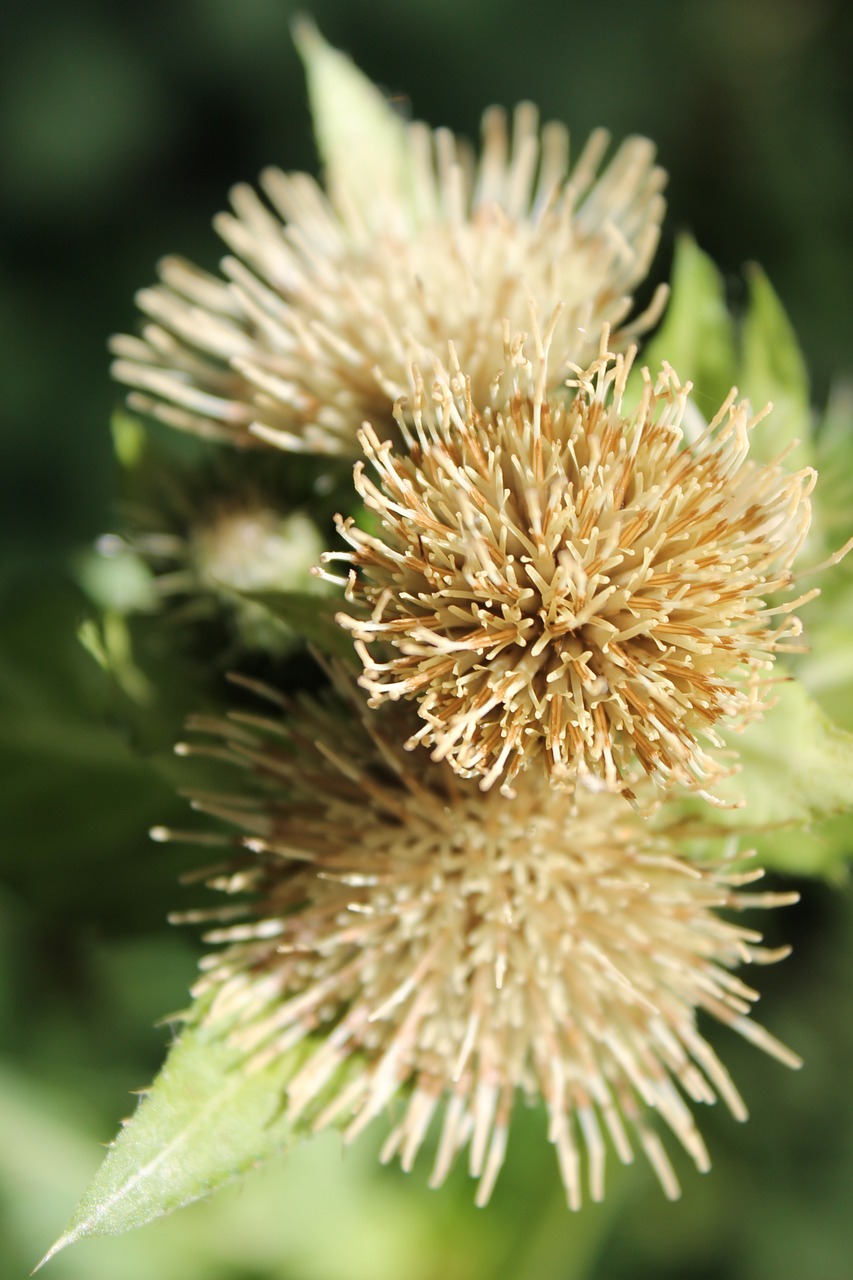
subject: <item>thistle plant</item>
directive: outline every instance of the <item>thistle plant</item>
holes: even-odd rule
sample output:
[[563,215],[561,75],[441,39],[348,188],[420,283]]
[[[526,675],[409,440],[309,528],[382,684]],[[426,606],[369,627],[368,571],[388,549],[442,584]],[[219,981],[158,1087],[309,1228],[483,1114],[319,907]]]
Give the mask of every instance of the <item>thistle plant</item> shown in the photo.
[[[508,784],[522,767],[544,767],[556,782],[589,775],[617,787],[637,764],[656,781],[690,787],[710,783],[722,766],[700,746],[697,733],[722,746],[712,727],[721,720],[742,721],[760,711],[773,656],[801,632],[790,601],[770,607],[767,598],[790,587],[792,563],[808,531],[814,471],[791,473],[780,463],[762,466],[749,459],[749,433],[758,421],[731,395],[696,440],[683,430],[689,395],[666,364],[655,380],[643,369],[643,393],[632,413],[623,404],[631,360],[609,353],[605,327],[600,359],[565,385],[576,392],[570,401],[545,396],[552,324],[531,361],[522,336],[509,341],[487,405],[480,409],[451,344],[452,369],[435,366],[429,390],[415,365],[411,431],[405,424],[406,400],[395,409],[406,449],[400,453],[366,426],[361,444],[380,484],[368,480],[361,462],[354,467],[355,486],[381,525],[378,537],[346,520],[338,528],[353,548],[348,596],[366,607],[364,616],[340,618],[358,640],[371,699],[415,697],[426,725],[411,739],[435,745],[434,755],[488,787],[505,772]],[[371,659],[369,645],[377,640],[400,655],[384,663]]]
[[[540,131],[532,103],[518,107],[510,135],[503,112],[493,108],[483,119],[483,150],[477,161],[447,130],[432,132],[387,116],[378,99],[371,106],[390,145],[370,162],[365,141],[357,163],[366,162],[356,185],[330,171],[328,195],[310,177],[267,170],[261,178],[268,205],[247,185],[232,191],[233,212],[216,218],[216,229],[233,253],[223,261],[224,280],[213,279],[190,264],[170,258],[161,263],[159,284],[138,294],[139,307],[149,319],[141,337],[114,338],[114,376],[136,389],[129,405],[193,433],[246,446],[266,442],[287,450],[359,457],[358,431],[365,419],[387,432],[393,403],[405,392],[412,360],[428,360],[453,335],[478,395],[485,395],[501,357],[501,322],[523,323],[531,293],[541,308],[563,308],[551,364],[553,386],[560,386],[572,361],[594,356],[603,323],[611,324],[614,342],[623,347],[659,315],[665,292],[660,289],[647,313],[623,324],[631,309],[631,291],[646,275],[658,241],[664,177],[645,138],[626,141],[600,176],[596,174],[609,137],[598,130],[570,170],[568,132],[558,124]],[[329,72],[313,58],[317,37],[298,27],[308,60],[323,84]]]
[[[239,661],[242,654],[268,651],[281,657],[299,641],[293,630],[253,599],[287,587],[291,593],[321,598],[330,590],[312,571],[325,548],[332,525],[331,495],[311,492],[303,475],[286,475],[265,460],[215,457],[189,466],[138,435],[137,426],[119,417],[114,424],[121,467],[120,532],[104,534],[82,572],[91,594],[113,604],[112,581],[127,576],[145,585],[123,602],[123,613],[155,613],[163,627],[183,636],[192,649],[221,651],[223,662]],[[192,643],[191,638],[198,629],[205,632]]]
[[231,251],[218,278],[167,258],[156,286],[140,293],[141,335],[114,339],[115,377],[128,386],[142,439],[162,424],[205,439],[180,479],[180,507],[134,515],[100,552],[147,565],[152,587],[143,607],[124,608],[131,646],[137,613],[168,623],[169,605],[235,620],[242,643],[221,654],[176,751],[195,765],[183,787],[198,818],[184,831],[155,827],[153,838],[218,850],[194,877],[228,898],[178,917],[205,926],[209,951],[169,1058],[57,1244],[125,1229],[192,1201],[308,1133],[335,1126],[347,1143],[373,1122],[388,1129],[381,1156],[410,1168],[428,1148],[436,1187],[464,1153],[482,1206],[512,1153],[511,1118],[520,1101],[541,1106],[570,1209],[604,1196],[606,1163],[645,1152],[667,1197],[681,1192],[667,1149],[667,1131],[702,1171],[711,1163],[693,1111],[719,1097],[738,1120],[748,1108],[717,1052],[710,1027],[721,1023],[790,1068],[800,1059],[750,1015],[758,994],[736,970],[783,959],[787,948],[764,948],[750,912],[796,902],[787,887],[756,892],[755,847],[769,864],[808,870],[823,819],[853,804],[853,736],[830,721],[796,674],[820,684],[807,644],[849,589],[836,566],[846,551],[825,492],[795,342],[774,294],[758,274],[741,324],[728,314],[715,268],[688,240],[676,252],[673,298],[659,326],[666,289],[639,315],[631,297],[650,269],[661,225],[663,176],[645,139],[629,139],[606,161],[607,137],[598,132],[572,164],[564,127],[540,124],[532,106],[486,113],[479,156],[447,132],[404,123],[350,62],[304,25],[298,28],[326,180],[266,171],[263,198],[240,186],[216,226]]
[[[747,1111],[725,1069],[696,1027],[696,1010],[704,1010],[791,1067],[799,1059],[747,1016],[756,993],[728,971],[743,962],[767,963],[787,953],[761,950],[754,930],[718,917],[715,910],[781,906],[798,895],[742,891],[761,871],[734,871],[725,860],[692,863],[678,855],[678,819],[651,824],[614,792],[554,787],[543,769],[525,771],[511,802],[404,748],[407,707],[375,715],[338,671],[339,701],[278,707],[274,718],[238,712],[223,723],[200,716],[190,723],[249,777],[236,797],[198,795],[197,808],[237,828],[255,859],[235,875],[252,900],[236,925],[231,907],[208,939],[227,946],[208,957],[195,996],[209,1002],[208,1023],[227,1026],[233,1043],[245,1049],[247,1070],[275,1061],[318,1031],[318,1041],[287,1086],[291,1121],[311,1110],[313,1130],[340,1123],[349,1141],[401,1094],[399,1114],[382,1152],[410,1169],[436,1112],[442,1117],[430,1185],[440,1185],[458,1152],[468,1144],[478,1203],[486,1204],[505,1155],[515,1097],[543,1098],[570,1208],[582,1204],[580,1148],[585,1148],[589,1191],[596,1201],[604,1196],[605,1134],[623,1163],[633,1160],[633,1139],[646,1152],[668,1197],[678,1197],[678,1180],[645,1111],[653,1107],[703,1171],[709,1156],[679,1089],[695,1103],[721,1096],[738,1119]],[[347,1083],[325,1097],[326,1085],[348,1064]]]

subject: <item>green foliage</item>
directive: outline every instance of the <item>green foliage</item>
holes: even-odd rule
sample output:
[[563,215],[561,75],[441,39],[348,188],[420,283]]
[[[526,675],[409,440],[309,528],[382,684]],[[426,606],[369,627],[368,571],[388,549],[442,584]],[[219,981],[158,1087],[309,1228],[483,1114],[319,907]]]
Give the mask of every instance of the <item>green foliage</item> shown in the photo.
[[[848,536],[853,515],[853,384],[841,380],[833,388],[825,411],[817,427],[817,463],[820,479],[818,492],[819,508],[826,533],[836,540]],[[848,572],[848,580],[853,576]]]
[[694,384],[693,397],[704,417],[711,419],[733,384],[737,361],[734,323],[727,305],[723,279],[713,261],[699,249],[692,237],[683,235],[678,238],[672,271],[671,294],[664,320],[642,354],[642,363],[649,366],[653,376],[665,359],[683,381],[689,380]]
[[127,553],[120,556],[105,556],[94,550],[81,558],[78,568],[78,580],[89,598],[100,608],[119,615],[150,611],[158,605],[153,575],[149,567],[143,560],[128,549]]
[[[115,873],[117,850],[126,856],[143,844],[147,814],[155,812],[165,821],[179,806],[170,789],[155,774],[134,743],[134,707],[124,694],[114,689],[76,639],[75,631],[86,602],[65,582],[42,578],[29,593],[20,595],[15,610],[5,620],[0,639],[0,697],[4,709],[0,724],[0,807],[3,813],[3,839],[0,843],[0,867],[7,882],[31,891],[39,886],[39,901],[86,915],[105,874]],[[134,867],[136,895],[162,873],[148,858]],[[170,745],[178,726],[163,730]]]
[[300,1058],[296,1052],[278,1058],[262,1070],[248,1069],[244,1052],[230,1045],[224,1033],[200,1026],[188,1027],[173,1047],[157,1079],[119,1135],[63,1235],[42,1262],[67,1245],[88,1236],[117,1234],[135,1228],[209,1194],[221,1185],[245,1173],[290,1143],[294,1136],[283,1109],[284,1090]]
[[130,627],[122,613],[105,613],[99,624],[93,619],[87,619],[79,626],[78,635],[82,646],[95,660],[104,672],[114,678],[119,688],[134,702],[144,706],[152,702],[155,696],[154,687],[133,660]]
[[142,462],[146,451],[146,434],[145,427],[139,419],[123,410],[113,414],[110,425],[114,452],[121,467],[130,471]]
[[853,735],[835,725],[798,682],[791,680],[779,686],[778,699],[766,716],[740,735],[729,737],[732,744],[736,741],[743,771],[728,783],[731,795],[742,795],[745,803],[743,813],[752,828],[790,823],[805,824],[853,807]]
[[262,609],[270,619],[291,634],[295,633],[325,655],[338,658],[353,666],[357,666],[350,634],[334,620],[339,610],[340,601],[314,592],[300,591],[241,592],[241,597]]
[[749,400],[755,413],[772,403],[772,413],[753,430],[751,447],[755,457],[769,461],[791,446],[787,464],[794,470],[812,464],[814,456],[807,370],[794,331],[779,299],[763,271],[753,263],[747,269],[748,301],[742,320],[737,319],[727,305],[725,283],[717,267],[689,235],[682,235],[677,242],[672,274],[672,294],[664,320],[642,354],[642,361],[654,373],[666,360],[683,380],[693,382],[692,400],[707,421],[712,418],[733,386]]
[[772,413],[753,433],[752,450],[759,458],[770,459],[793,445],[787,464],[794,470],[814,463],[808,372],[797,338],[779,299],[762,269],[754,263],[747,268],[749,299],[741,330],[741,348],[740,365],[736,380],[741,391],[757,411],[769,402],[773,405]]
[[313,24],[304,18],[294,24],[294,38],[305,66],[315,134],[329,190],[343,206],[362,213],[370,226],[370,213],[384,196],[397,207],[408,204],[411,188],[403,122],[377,87],[341,52],[327,44]]
[[[713,790],[729,807],[713,808],[699,801],[688,801],[685,808],[715,829],[742,833],[748,841],[760,834],[762,858],[768,867],[778,865],[791,874],[836,874],[840,855],[853,847],[849,838],[853,825],[849,821],[826,829],[811,828],[853,807],[853,735],[835,724],[797,680],[789,679],[778,686],[776,704],[741,734],[729,734],[727,744],[739,758],[739,770]],[[781,830],[790,827],[810,828],[808,834],[791,837]]]

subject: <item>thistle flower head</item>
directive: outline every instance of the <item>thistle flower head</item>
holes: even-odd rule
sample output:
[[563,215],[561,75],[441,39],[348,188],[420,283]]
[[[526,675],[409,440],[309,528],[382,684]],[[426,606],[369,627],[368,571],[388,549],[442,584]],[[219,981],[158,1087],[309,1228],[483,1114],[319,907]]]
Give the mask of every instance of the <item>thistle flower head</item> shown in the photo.
[[641,318],[619,331],[631,307],[630,293],[648,270],[662,220],[662,173],[645,138],[628,139],[597,177],[608,135],[598,131],[569,171],[567,130],[551,123],[540,132],[535,108],[525,103],[517,109],[511,137],[502,111],[493,108],[483,119],[483,152],[476,166],[453,134],[414,124],[406,128],[405,192],[379,192],[369,215],[335,188],[330,198],[310,177],[267,170],[261,180],[269,206],[247,185],[234,188],[232,213],[219,216],[215,225],[233,253],[223,261],[224,281],[173,257],[162,262],[160,284],[139,294],[138,303],[147,319],[141,338],[121,336],[113,341],[115,377],[135,389],[130,404],[179,428],[244,445],[266,440],[285,449],[358,456],[357,429],[363,420],[386,424],[394,400],[406,391],[409,365],[454,339],[478,399],[484,397],[501,357],[499,321],[523,323],[530,291],[547,308],[564,303],[550,372],[556,386],[570,362],[591,359],[603,322],[611,324],[617,344],[646,322]]
[[[228,722],[198,718],[192,726],[211,735],[212,747],[184,747],[233,760],[245,781],[234,796],[198,796],[196,806],[235,825],[251,852],[220,869],[212,883],[230,893],[252,893],[243,922],[219,928],[209,938],[226,946],[206,960],[197,993],[209,1002],[208,1019],[224,1023],[257,1067],[313,1035],[315,1042],[288,1088],[288,1115],[313,1114],[315,1128],[344,1123],[348,1140],[392,1104],[398,1117],[382,1153],[410,1168],[434,1118],[439,1132],[431,1185],[439,1185],[464,1147],[484,1204],[503,1162],[511,1115],[516,1099],[543,1100],[570,1206],[581,1204],[583,1151],[590,1196],[602,1198],[606,1147],[628,1163],[636,1142],[646,1152],[668,1196],[678,1195],[678,1182],[650,1119],[655,1111],[702,1170],[709,1159],[686,1100],[705,1104],[720,1096],[739,1119],[745,1107],[725,1068],[697,1026],[697,1014],[708,1014],[791,1066],[798,1060],[747,1015],[756,994],[730,971],[742,962],[774,960],[753,930],[719,917],[716,910],[776,906],[797,896],[743,893],[741,886],[762,873],[736,875],[725,862],[697,867],[677,856],[670,835],[638,817],[621,796],[601,791],[554,789],[540,770],[523,774],[513,802],[400,747],[406,706],[342,717],[340,705],[306,703],[283,719],[235,714]],[[241,915],[240,906],[221,913],[229,921]]]
[[572,381],[573,399],[549,391],[548,355],[556,320],[543,337],[537,332],[530,357],[524,333],[511,339],[505,325],[504,363],[486,400],[479,400],[453,345],[448,368],[414,369],[410,403],[395,410],[407,449],[398,451],[367,425],[361,442],[376,479],[356,463],[355,484],[379,527],[369,533],[350,520],[338,522],[352,552],[329,554],[352,564],[347,596],[362,608],[340,619],[355,635],[372,701],[413,697],[424,723],[411,740],[428,744],[464,776],[479,776],[485,789],[503,775],[505,788],[535,758],[559,781],[589,774],[619,787],[638,765],[658,783],[705,787],[724,771],[702,743],[721,746],[713,728],[719,721],[740,726],[766,702],[765,674],[800,624],[790,613],[799,601],[770,605],[767,598],[791,585],[791,564],[808,530],[812,471],[790,474],[780,462],[763,466],[749,457],[750,410],[731,394],[708,427],[691,435],[689,425],[697,415],[672,369],[665,365],[655,382],[645,369],[639,405],[628,409],[624,390],[632,358],[608,353],[605,332],[599,358]]
[[296,508],[280,482],[274,483],[265,475],[223,473],[214,467],[193,475],[155,471],[148,489],[125,507],[128,528],[123,536],[108,534],[100,538],[96,547],[101,558],[147,566],[147,592],[137,611],[165,610],[171,622],[182,624],[222,621],[243,647],[281,653],[295,643],[293,632],[250,597],[256,593],[329,590],[311,571],[320,559],[324,543],[318,525],[303,511]]
[[317,560],[322,542],[317,526],[304,513],[296,512],[286,516],[267,508],[223,511],[218,519],[194,531],[189,547],[189,557],[200,582],[212,590],[245,592],[304,587],[311,582],[310,570]]

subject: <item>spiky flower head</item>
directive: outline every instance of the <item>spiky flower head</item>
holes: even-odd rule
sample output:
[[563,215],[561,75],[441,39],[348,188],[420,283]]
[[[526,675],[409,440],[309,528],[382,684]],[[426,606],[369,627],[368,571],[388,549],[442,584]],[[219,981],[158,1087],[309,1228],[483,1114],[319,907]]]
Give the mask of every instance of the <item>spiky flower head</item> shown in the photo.
[[[317,522],[296,501],[295,485],[266,468],[248,465],[265,461],[254,456],[237,467],[203,466],[192,470],[174,465],[168,466],[155,453],[124,477],[128,491],[122,504],[123,534],[104,534],[97,542],[98,557],[86,565],[93,596],[110,611],[117,606],[110,589],[141,572],[146,589],[132,608],[119,608],[119,612],[162,612],[174,625],[220,623],[239,647],[281,653],[294,646],[296,634],[252,597],[281,592],[308,592],[315,597],[327,594],[330,588],[312,573],[326,545]],[[331,525],[329,505],[320,498],[318,515]]]
[[406,392],[409,365],[453,338],[478,397],[484,396],[500,360],[500,319],[523,323],[529,292],[546,308],[565,303],[550,373],[556,385],[570,362],[592,358],[603,322],[611,325],[617,345],[646,323],[641,317],[617,332],[631,309],[631,292],[647,273],[659,233],[664,175],[653,163],[653,148],[645,138],[628,139],[598,176],[608,137],[598,130],[569,170],[567,130],[551,123],[540,132],[535,107],[524,103],[516,111],[511,135],[502,111],[492,108],[483,119],[483,153],[475,166],[464,146],[446,129],[434,134],[420,123],[404,127],[401,187],[377,190],[370,209],[348,199],[346,187],[333,184],[330,196],[310,177],[268,169],[260,180],[269,205],[245,184],[232,192],[233,213],[222,214],[214,224],[233,254],[225,258],[221,280],[175,257],[161,263],[159,284],[137,295],[147,322],[140,337],[114,338],[114,376],[134,389],[131,406],[205,437],[246,445],[264,440],[289,450],[358,456],[357,429],[363,421],[387,423],[393,401]]
[[644,368],[638,405],[630,408],[625,394],[632,357],[610,354],[605,331],[598,360],[568,383],[575,395],[556,396],[549,390],[548,357],[557,317],[543,336],[505,335],[503,361],[487,400],[479,399],[452,343],[448,367],[414,368],[411,400],[394,411],[407,448],[398,451],[367,425],[360,438],[376,480],[358,462],[354,482],[377,526],[369,532],[349,519],[338,523],[353,551],[328,555],[352,564],[347,595],[361,610],[338,618],[355,635],[371,700],[413,698],[424,723],[414,737],[486,789],[503,775],[505,788],[534,759],[562,782],[587,773],[617,788],[638,765],[658,783],[705,788],[725,770],[705,745],[720,746],[716,724],[742,725],[768,701],[766,672],[801,626],[791,612],[800,601],[770,604],[769,598],[791,586],[791,565],[808,529],[813,471],[788,472],[780,460],[765,466],[750,458],[750,430],[758,419],[732,392],[707,428],[690,433],[698,411],[668,365],[654,378]]
[[696,1024],[708,1014],[792,1067],[799,1060],[748,1016],[755,993],[730,971],[740,964],[775,960],[752,929],[721,918],[716,911],[781,905],[797,896],[742,892],[761,872],[735,874],[726,861],[696,866],[678,857],[671,834],[640,818],[622,796],[552,788],[542,770],[527,771],[512,801],[400,747],[408,706],[376,712],[306,701],[283,718],[236,714],[226,721],[197,718],[212,746],[183,747],[239,765],[241,782],[235,795],[198,796],[195,806],[234,824],[249,852],[221,868],[211,883],[226,892],[253,896],[209,936],[226,947],[205,961],[196,993],[247,1056],[247,1070],[288,1052],[312,1036],[313,1043],[290,1083],[285,1108],[293,1120],[307,1112],[315,1126],[343,1125],[349,1140],[389,1106],[398,1112],[382,1158],[398,1154],[407,1170],[435,1118],[439,1126],[431,1185],[439,1185],[464,1147],[479,1180],[478,1203],[488,1199],[505,1154],[512,1107],[518,1099],[543,1100],[570,1205],[581,1204],[583,1152],[591,1197],[603,1196],[606,1147],[626,1163],[638,1142],[654,1167],[666,1194],[678,1195],[677,1180],[654,1127],[654,1112],[704,1171],[709,1159],[685,1098],[699,1104],[723,1098],[738,1119],[746,1108],[720,1060]]

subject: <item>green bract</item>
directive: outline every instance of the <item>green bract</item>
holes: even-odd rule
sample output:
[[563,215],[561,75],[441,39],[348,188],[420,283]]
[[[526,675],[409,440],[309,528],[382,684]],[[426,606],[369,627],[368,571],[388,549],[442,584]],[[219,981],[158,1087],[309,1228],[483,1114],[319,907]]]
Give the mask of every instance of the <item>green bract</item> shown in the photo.
[[186,1027],[170,1053],[160,1075],[140,1103],[139,1108],[120,1133],[64,1233],[42,1261],[41,1266],[58,1250],[85,1237],[120,1234],[190,1203],[256,1167],[259,1162],[287,1148],[297,1137],[281,1107],[284,1091],[302,1056],[296,1052],[257,1072],[246,1071],[245,1054],[229,1046],[226,1037],[197,1026]]

